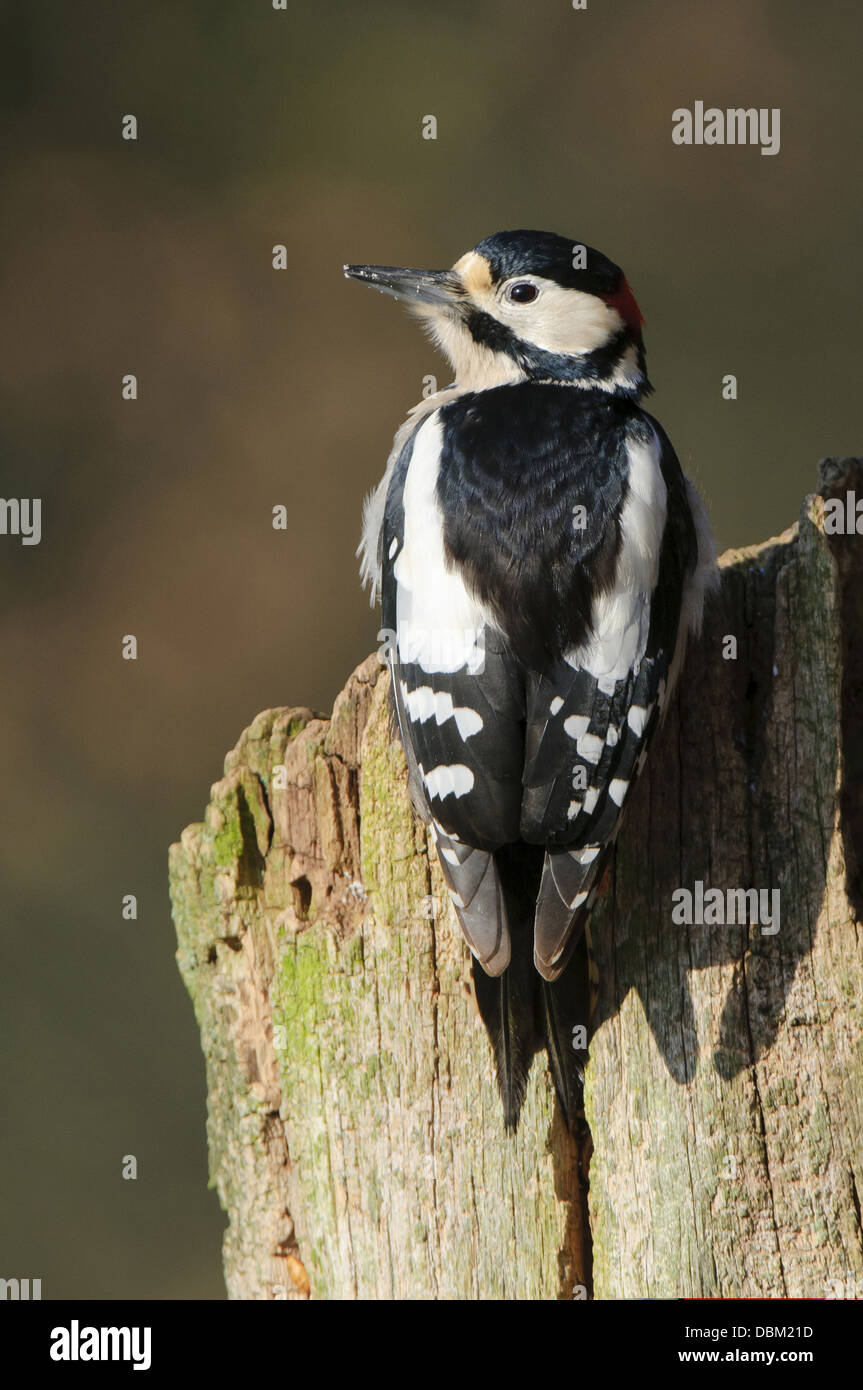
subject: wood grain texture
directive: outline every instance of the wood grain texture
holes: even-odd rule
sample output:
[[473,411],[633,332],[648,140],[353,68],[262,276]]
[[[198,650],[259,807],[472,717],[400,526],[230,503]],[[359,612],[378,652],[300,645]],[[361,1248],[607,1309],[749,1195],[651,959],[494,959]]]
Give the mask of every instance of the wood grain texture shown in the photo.
[[[591,949],[599,977],[585,1102],[592,1139],[573,1140],[561,1122],[542,1053],[534,1061],[518,1134],[504,1133],[489,1044],[473,999],[471,965],[423,829],[410,815],[403,757],[388,720],[388,678],[372,656],[353,674],[328,720],[303,709],[265,711],[242,736],[211,793],[204,824],[189,827],[171,851],[171,886],[180,968],[195,1006],[207,1067],[211,1175],[229,1219],[223,1254],[231,1298],[513,1298],[863,1295],[860,1200],[863,1184],[863,975],[860,878],[862,752],[860,537],[824,537],[822,496],[807,498],[800,525],[765,545],[723,556],[723,585],[627,815],[606,894],[592,916]],[[766,935],[758,925],[681,926],[672,921],[673,892],[701,880],[707,888],[780,889],[780,930]],[[863,491],[863,464],[847,459],[824,468],[824,492]],[[737,660],[722,659],[724,636],[737,637]]]

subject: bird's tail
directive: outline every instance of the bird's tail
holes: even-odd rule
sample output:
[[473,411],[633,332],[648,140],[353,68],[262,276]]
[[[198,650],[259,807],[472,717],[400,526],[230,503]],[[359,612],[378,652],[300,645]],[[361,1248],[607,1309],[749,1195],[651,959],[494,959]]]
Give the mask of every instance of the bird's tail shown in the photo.
[[537,976],[545,1043],[555,1087],[567,1126],[572,1131],[582,1106],[584,1070],[586,1064],[590,1005],[590,993],[588,959],[585,939],[582,933],[564,970],[553,983]]
[[495,978],[487,976],[477,961],[474,965],[475,986],[478,1004],[494,1050],[498,1087],[503,1105],[506,1128],[513,1132],[516,1128],[525,1093],[530,1064],[538,1045],[534,1022],[533,982],[523,967],[523,955],[518,951],[503,974]]
[[554,982],[545,981],[536,971],[533,959],[535,906],[543,869],[544,851],[539,847],[516,843],[495,852],[498,874],[506,900],[511,939],[510,966],[497,978],[490,978],[475,960],[474,977],[478,1005],[493,1046],[506,1127],[514,1132],[523,1102],[531,1061],[536,1052],[546,1047],[553,1079],[565,1121],[571,1130],[580,1111],[589,1005],[587,955],[583,941],[576,946],[565,970]]

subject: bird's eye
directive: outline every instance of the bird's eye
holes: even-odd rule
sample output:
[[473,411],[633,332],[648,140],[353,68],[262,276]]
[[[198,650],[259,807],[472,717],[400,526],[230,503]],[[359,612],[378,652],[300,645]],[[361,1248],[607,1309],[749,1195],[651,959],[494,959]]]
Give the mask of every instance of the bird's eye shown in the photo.
[[537,286],[528,281],[521,281],[512,283],[507,289],[505,297],[509,301],[518,304],[527,304],[533,302],[537,297],[539,292]]

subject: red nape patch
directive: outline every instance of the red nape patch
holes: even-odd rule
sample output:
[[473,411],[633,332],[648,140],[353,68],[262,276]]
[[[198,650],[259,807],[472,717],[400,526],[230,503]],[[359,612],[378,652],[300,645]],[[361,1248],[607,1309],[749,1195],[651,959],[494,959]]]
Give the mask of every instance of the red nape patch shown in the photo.
[[604,302],[617,311],[626,326],[635,334],[639,334],[645,321],[627,280],[623,278],[620,287],[611,295],[603,296]]

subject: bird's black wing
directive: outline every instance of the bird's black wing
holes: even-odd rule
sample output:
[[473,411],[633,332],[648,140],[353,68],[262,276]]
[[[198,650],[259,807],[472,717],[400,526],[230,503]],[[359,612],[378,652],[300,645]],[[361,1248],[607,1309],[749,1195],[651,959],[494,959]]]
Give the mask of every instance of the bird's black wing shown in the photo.
[[670,694],[668,687],[677,646],[684,587],[696,563],[697,543],[679,463],[665,435],[657,428],[647,445],[642,437],[636,444],[652,449],[665,496],[663,530],[654,584],[641,590],[628,584],[638,567],[628,559],[626,548],[638,539],[624,525],[617,586],[598,603],[599,620],[588,643],[531,680],[527,695],[525,788],[520,832],[527,841],[547,846],[536,911],[535,962],[542,975],[552,981],[562,972],[591,906],[629,797]]
[[[434,434],[434,420],[429,418],[410,437],[396,465],[389,488],[382,540],[382,597],[396,710],[407,761],[413,805],[430,827],[441,866],[469,946],[489,974],[501,974],[510,960],[509,924],[494,851],[518,838],[524,746],[524,675],[499,631],[487,622],[454,573],[443,573],[442,538],[430,533],[436,523],[432,507],[428,517],[411,516],[425,504],[415,483],[405,515],[405,490],[418,439],[421,447],[436,448],[438,439],[423,440],[423,431]],[[417,473],[421,478],[424,460],[420,458]]]

